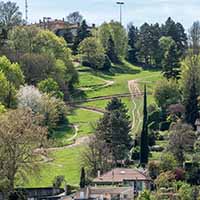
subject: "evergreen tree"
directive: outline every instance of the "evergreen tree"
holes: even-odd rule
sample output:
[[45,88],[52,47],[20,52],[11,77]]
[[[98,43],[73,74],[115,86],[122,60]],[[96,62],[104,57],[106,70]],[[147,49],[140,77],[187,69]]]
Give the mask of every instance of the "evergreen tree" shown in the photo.
[[146,84],[144,87],[144,100],[143,117],[143,124],[141,136],[140,149],[140,163],[142,166],[147,164],[148,162],[149,149],[148,144],[148,121],[147,104],[147,99]]
[[108,149],[108,154],[110,154],[110,156],[113,162],[113,164],[117,164],[119,160],[122,160],[126,158],[130,147],[130,138],[129,134],[130,130],[130,124],[129,117],[127,114],[127,110],[124,104],[119,99],[115,98],[113,98],[111,102],[108,105],[106,109],[107,111],[104,115],[103,117],[98,123],[96,131],[96,136],[98,140],[99,141],[103,141],[106,145]]
[[86,22],[86,20],[83,20],[77,32],[77,36],[75,37],[74,46],[73,44],[73,49],[74,53],[77,53],[78,47],[79,45],[83,40],[91,35],[89,29],[88,31],[88,26]]
[[111,35],[109,36],[111,37],[109,37],[107,46],[106,53],[109,58],[111,61],[111,62],[116,63],[119,61],[115,48],[115,44]]
[[163,67],[162,72],[163,70],[164,77],[166,77],[168,79],[172,78],[177,79],[179,79],[180,71],[180,62],[178,57],[178,53],[176,44],[172,44],[169,48],[167,52],[166,51],[162,62]]
[[166,22],[165,25],[162,26],[162,35],[164,36],[171,37],[175,42],[177,46],[179,58],[183,56],[184,55],[186,50],[187,50],[187,36],[185,32],[184,28],[181,23],[176,23],[169,17]]
[[83,166],[81,169],[80,183],[80,188],[85,188],[86,184],[86,179],[85,170]]
[[137,61],[137,51],[136,44],[138,37],[138,31],[137,27],[133,26],[133,24],[130,24],[128,27],[128,43],[129,47],[128,52],[128,58],[129,62],[134,63],[138,62]]

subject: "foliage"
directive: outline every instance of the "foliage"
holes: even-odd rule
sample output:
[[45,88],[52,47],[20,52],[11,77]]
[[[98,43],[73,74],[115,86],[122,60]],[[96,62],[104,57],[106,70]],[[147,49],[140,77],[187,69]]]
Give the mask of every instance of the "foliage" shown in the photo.
[[179,88],[179,86],[176,81],[172,80],[168,80],[164,79],[160,81],[159,81],[155,89],[154,94],[155,99],[159,107],[160,107],[164,110],[165,110],[172,104],[179,103],[181,100],[181,94]]
[[105,53],[103,47],[98,39],[97,39],[93,37],[88,37],[80,43],[79,51],[81,55],[82,59],[82,62],[85,63],[91,67],[95,69],[101,69],[104,67],[105,57]]
[[200,57],[195,55],[190,55],[183,61],[182,66],[182,78],[181,80],[183,91],[184,105],[186,110],[185,115],[186,122],[194,126],[195,126],[196,119],[199,117],[198,108],[198,100],[199,90],[198,90],[200,83],[199,71],[200,61]]
[[155,198],[151,196],[151,192],[146,190],[142,192],[137,199],[138,200],[154,200]]
[[105,23],[100,26],[98,32],[98,36],[105,50],[111,61],[115,63],[126,56],[127,49],[127,45],[128,41],[126,32],[122,25],[118,22],[111,21],[110,23]]
[[65,181],[65,177],[63,176],[56,176],[53,181],[53,187],[56,188],[56,189],[61,187],[63,182]]
[[18,103],[18,107],[21,108],[31,108],[32,111],[37,114],[37,113],[41,114],[44,118],[43,119],[43,125],[48,127],[50,131],[54,128],[60,123],[66,120],[66,107],[64,103],[64,102],[59,99],[57,99],[46,94],[42,94],[38,89],[33,86],[23,86],[19,91],[17,95]]
[[153,180],[156,179],[160,172],[160,163],[155,161],[151,161],[148,163],[148,167],[149,175]]
[[194,130],[193,132],[193,127],[190,126],[190,125],[182,123],[183,122],[177,122],[177,123],[172,125],[170,129],[171,132],[169,140],[169,150],[174,156],[180,165],[181,167],[185,159],[185,153],[187,152],[191,152],[193,149],[194,143],[196,139],[196,136]]
[[160,163],[160,167],[161,171],[166,172],[166,171],[170,171],[174,170],[177,166],[177,162],[174,156],[173,155],[173,154],[166,152],[165,152],[163,153],[162,154]]
[[191,200],[191,198],[193,195],[193,191],[190,185],[185,183],[185,184],[182,185],[178,192],[179,195],[181,200]]
[[39,82],[47,78],[54,70],[54,59],[47,55],[43,54],[37,54],[31,53],[33,54],[25,54],[21,57],[20,62],[21,66],[25,76],[26,83],[35,85]]
[[140,149],[140,164],[143,165],[147,164],[148,162],[149,151],[148,140],[148,121],[147,104],[147,97],[146,86],[145,84],[144,91],[144,100],[143,117],[143,125],[141,134]]
[[129,44],[128,51],[128,58],[129,62],[134,63],[138,62],[137,61],[137,50],[138,52],[136,44],[138,37],[138,31],[137,27],[133,26],[133,24],[129,24],[128,27],[128,46]]
[[47,78],[49,79],[46,79],[38,83],[38,87],[41,92],[49,94],[57,98],[63,99],[64,95],[59,89],[59,86],[57,82],[52,78]]
[[169,171],[161,173],[160,174],[155,181],[155,183],[158,189],[163,187],[166,188],[170,187],[172,186],[174,181],[175,181],[175,176],[173,172]]
[[36,161],[37,157],[34,150],[39,147],[44,143],[47,133],[46,128],[39,126],[40,122],[40,118],[37,116],[33,116],[31,110],[24,110],[19,109],[17,110],[13,110],[9,111],[5,114],[0,116],[0,160],[0,169],[1,177],[5,177],[7,181],[7,188],[8,192],[13,191],[16,181],[19,178],[24,180],[28,173],[34,172],[36,167],[37,163]]
[[189,45],[192,50],[193,50],[193,54],[195,55],[199,55],[200,51],[200,23],[199,21],[195,21],[189,31]]
[[[1,28],[5,30],[7,34],[12,27],[22,24],[22,14],[19,10],[19,8],[16,3],[10,1],[6,2],[2,1],[0,3],[0,20]],[[3,39],[8,39],[6,38],[5,38]]]
[[0,57],[0,71],[1,85],[0,94],[3,96],[0,96],[0,100],[3,104],[9,108],[15,103],[14,101],[17,88],[18,90],[20,86],[20,85],[24,83],[24,78],[23,74],[19,65],[15,63],[11,63],[5,56],[1,56],[3,57]]
[[159,44],[161,49],[162,55],[162,69],[164,77],[165,77],[168,79],[172,78],[174,79],[178,79],[180,74],[180,64],[178,52],[178,49],[174,40],[170,37],[163,37],[159,40]]
[[74,54],[78,53],[78,48],[81,42],[88,37],[92,35],[91,34],[89,30],[89,26],[87,25],[86,20],[83,20],[81,23],[81,24],[77,31],[77,37],[76,35],[75,40],[72,48],[74,53],[76,53]]

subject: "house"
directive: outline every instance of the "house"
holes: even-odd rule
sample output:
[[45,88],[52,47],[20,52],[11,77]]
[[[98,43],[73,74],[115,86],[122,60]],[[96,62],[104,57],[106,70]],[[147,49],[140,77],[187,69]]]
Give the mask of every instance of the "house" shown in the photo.
[[89,187],[85,188],[76,193],[74,197],[72,198],[75,200],[109,200],[113,199],[118,200],[132,200],[134,199],[134,195],[133,191],[131,187]]
[[195,125],[197,129],[197,133],[200,133],[200,119],[198,118],[195,123]]
[[140,192],[138,191],[142,191],[145,189],[150,189],[151,187],[152,180],[151,179],[143,170],[127,168],[116,168],[112,170],[102,175],[101,176],[99,172],[98,175],[98,177],[93,180],[93,184],[96,186],[114,185],[117,186],[125,187],[129,187],[133,188],[133,191]]

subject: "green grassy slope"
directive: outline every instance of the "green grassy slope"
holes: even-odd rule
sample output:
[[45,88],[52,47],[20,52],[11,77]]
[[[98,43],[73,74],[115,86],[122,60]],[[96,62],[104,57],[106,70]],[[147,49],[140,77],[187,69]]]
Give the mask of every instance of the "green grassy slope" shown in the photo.
[[[153,90],[156,81],[161,78],[160,72],[156,71],[143,70],[136,66],[130,64],[125,61],[122,65],[113,67],[111,71],[112,73],[93,72],[92,70],[84,67],[78,67],[80,71],[80,82],[78,86],[79,88],[83,89],[87,98],[125,93],[129,93],[128,86],[128,81],[137,79],[140,83],[140,88],[143,88],[144,83],[146,83],[148,87],[148,91],[151,93]],[[48,163],[41,164],[41,179],[35,179],[30,176],[30,182],[27,186],[33,187],[44,186],[51,186],[52,181],[54,177],[59,175],[63,175],[67,178],[68,183],[77,185],[79,181],[79,177],[81,162],[81,153],[85,147],[83,146],[63,150],[55,151],[50,156],[54,160]],[[69,122],[78,126],[79,130],[77,137],[81,137],[93,133],[92,125],[102,116],[100,113],[93,112],[79,108],[72,111],[68,116]],[[141,128],[142,118],[142,98],[136,99],[134,104],[130,97],[122,98],[122,100],[126,105],[129,110],[129,113],[132,121],[134,116],[135,120],[135,124],[133,127],[133,133],[139,132]],[[98,100],[93,102],[83,103],[79,105],[103,109],[106,105],[109,100]],[[60,141],[64,140],[66,141],[69,137],[73,136],[73,130],[69,129],[61,130],[60,137],[58,138]],[[148,99],[148,103],[154,102],[153,96],[149,94]],[[113,83],[106,87],[103,86],[109,81],[113,81]]]

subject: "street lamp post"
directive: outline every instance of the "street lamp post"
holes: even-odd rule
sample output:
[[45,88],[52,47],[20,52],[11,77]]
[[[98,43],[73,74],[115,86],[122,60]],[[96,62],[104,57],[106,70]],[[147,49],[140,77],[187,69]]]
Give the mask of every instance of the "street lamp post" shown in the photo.
[[119,2],[115,2],[119,5],[120,9],[120,24],[122,24],[122,7],[124,4],[125,3],[121,1],[117,1]]

